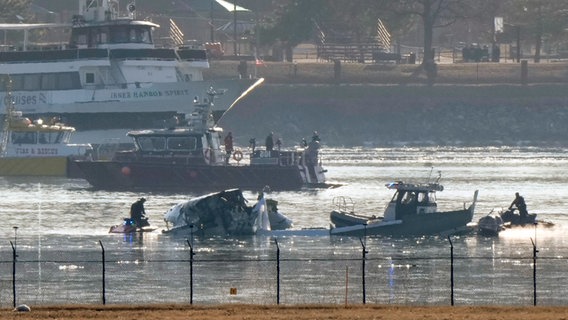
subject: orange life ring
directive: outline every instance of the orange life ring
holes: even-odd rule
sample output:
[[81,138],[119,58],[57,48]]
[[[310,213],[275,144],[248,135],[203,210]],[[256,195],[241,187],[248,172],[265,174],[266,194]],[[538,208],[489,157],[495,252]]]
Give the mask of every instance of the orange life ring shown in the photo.
[[239,150],[238,150],[233,153],[233,159],[238,162],[240,162],[243,158],[243,153]]

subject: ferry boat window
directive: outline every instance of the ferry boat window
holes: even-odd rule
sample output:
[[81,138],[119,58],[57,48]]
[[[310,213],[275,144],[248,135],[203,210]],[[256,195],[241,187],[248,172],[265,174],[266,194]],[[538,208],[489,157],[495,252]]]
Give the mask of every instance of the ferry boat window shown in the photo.
[[130,29],[129,32],[129,42],[138,42],[137,39],[136,34],[136,30],[134,29]]
[[83,46],[87,45],[87,38],[88,40],[87,34],[87,30],[82,30],[77,30],[75,31],[71,40],[71,44],[72,49],[74,47]]
[[181,151],[181,150],[186,151],[191,151],[196,150],[196,138],[194,137],[172,137],[168,138],[168,150]]
[[56,144],[61,142],[63,136],[63,132],[40,132],[38,136],[38,142],[41,144]]
[[12,134],[12,143],[15,144],[36,144],[37,133],[33,132],[24,132],[14,131]]
[[57,73],[57,89],[76,89],[81,88],[81,85],[78,72],[66,72],[64,73]]
[[41,74],[41,90],[50,90],[57,89],[61,90],[70,89],[76,89],[80,88],[79,76],[77,72],[63,72],[59,73],[47,73]]
[[110,42],[113,43],[127,43],[128,41],[128,30],[125,28],[115,28],[111,30],[110,37]]
[[41,78],[41,87],[42,89],[51,90],[56,89],[56,78],[54,74],[44,74]]
[[151,42],[150,30],[146,29],[142,29],[141,28],[137,29],[137,42],[150,44]]
[[142,151],[163,151],[165,150],[166,138],[164,137],[140,137],[136,140],[139,147]]
[[46,144],[50,143],[49,140],[49,135],[46,133],[39,133],[38,138],[39,143],[42,144]]
[[95,81],[95,77],[94,73],[89,73],[91,72],[85,74],[86,78],[85,82],[89,84],[93,84]]
[[[18,91],[23,89],[23,76],[21,75],[14,75],[2,74],[1,77],[4,78],[10,76],[10,77],[12,81],[12,88],[14,91]],[[7,90],[3,87],[5,86],[0,86],[0,90],[3,91]]]
[[24,77],[23,89],[26,90],[37,90],[41,88],[41,74],[29,74]]
[[105,29],[98,29],[97,32],[97,43],[100,44],[106,44],[108,41],[108,31]]

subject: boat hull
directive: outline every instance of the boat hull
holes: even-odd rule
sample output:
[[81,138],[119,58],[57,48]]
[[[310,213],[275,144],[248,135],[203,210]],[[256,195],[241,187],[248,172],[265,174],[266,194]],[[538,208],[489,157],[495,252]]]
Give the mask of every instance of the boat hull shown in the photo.
[[378,222],[369,221],[367,225],[362,224],[335,228],[331,230],[331,235],[350,236],[354,236],[358,237],[388,235],[389,236],[409,236],[430,235],[449,234],[462,231],[467,228],[467,224],[471,222],[473,217],[473,207],[468,209],[462,210],[414,215],[407,216],[399,220],[387,221],[378,220]]
[[[198,81],[161,83],[155,83],[145,88],[133,88],[83,89],[51,91],[47,90],[35,91],[14,91],[12,94],[15,108],[26,115],[36,115],[53,114],[64,115],[82,114],[86,116],[102,113],[128,113],[135,114],[139,113],[168,112],[186,113],[192,111],[193,101],[196,97],[200,100],[208,98],[207,91],[211,88],[224,94],[216,96],[214,111],[224,111],[245,91],[259,79],[238,79],[234,78]],[[0,92],[0,105],[3,109],[0,113],[4,113],[5,105],[4,100],[6,93]],[[74,123],[70,123],[76,127],[79,127]]]
[[342,211],[335,210],[330,213],[330,219],[334,226],[339,228],[340,227],[344,227],[348,226],[368,224],[369,222],[369,218]]
[[233,165],[221,166],[161,164],[135,163],[111,161],[77,161],[76,163],[83,173],[86,180],[96,189],[178,189],[213,190],[236,188],[252,190],[261,190],[267,186],[274,190],[288,190],[299,189],[306,184],[298,166],[253,166],[245,165],[241,166]]
[[75,163],[67,157],[41,157],[15,158],[0,158],[0,176],[59,176],[64,177],[79,178],[83,177],[82,173]]

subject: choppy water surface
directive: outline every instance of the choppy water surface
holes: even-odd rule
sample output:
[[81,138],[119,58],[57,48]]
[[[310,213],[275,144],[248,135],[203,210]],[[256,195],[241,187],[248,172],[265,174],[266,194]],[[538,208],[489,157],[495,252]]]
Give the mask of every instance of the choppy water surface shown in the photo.
[[[169,236],[159,232],[166,227],[161,216],[172,205],[200,194],[116,192],[92,190],[85,181],[58,178],[0,178],[2,223],[0,233],[0,305],[12,304],[12,244],[16,247],[18,255],[16,286],[18,301],[39,304],[66,303],[100,303],[103,290],[101,261],[104,247],[106,280],[104,289],[107,303],[155,302],[190,302],[189,243],[193,243],[194,255],[193,301],[197,303],[237,302],[256,303],[273,303],[277,301],[276,241],[271,237],[256,237],[203,239],[196,235]],[[493,210],[508,207],[517,191],[524,196],[530,212],[539,213],[539,219],[554,222],[556,227],[506,230],[497,238],[483,238],[473,234],[451,237],[454,248],[455,304],[532,304],[534,300],[533,264],[533,242],[538,243],[537,300],[539,304],[555,305],[568,303],[568,291],[564,275],[568,270],[565,204],[564,197],[568,192],[568,155],[565,149],[517,148],[352,148],[324,150],[323,159],[328,172],[328,180],[343,184],[340,188],[271,193],[270,197],[279,201],[279,209],[294,220],[296,228],[328,228],[333,197],[349,196],[354,200],[356,213],[380,215],[393,194],[383,186],[391,180],[433,180],[441,170],[445,190],[438,194],[439,208],[459,208],[471,201],[475,190],[480,190],[474,221]],[[450,245],[448,239],[438,237],[353,239],[324,236],[293,236],[277,238],[280,251],[280,303],[362,303],[429,304],[450,304]],[[147,197],[146,207],[151,223],[160,230],[140,236],[109,235],[108,228],[126,217],[130,204],[141,196]],[[362,243],[367,249],[365,265],[365,292],[362,281]],[[253,201],[257,193],[246,191],[245,196]],[[237,295],[229,295],[229,288],[237,288]]]

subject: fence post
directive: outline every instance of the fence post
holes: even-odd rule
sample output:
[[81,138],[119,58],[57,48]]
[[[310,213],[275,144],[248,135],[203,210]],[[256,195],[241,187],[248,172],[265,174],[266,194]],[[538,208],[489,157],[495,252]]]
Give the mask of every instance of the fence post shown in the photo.
[[364,243],[362,239],[360,239],[360,240],[362,247],[362,288],[363,304],[366,304],[366,292],[365,273],[365,267],[366,255],[368,252],[366,249],[365,243]]
[[17,226],[13,226],[14,232],[14,240],[13,244],[10,240],[11,247],[12,246],[13,253],[12,268],[12,281],[13,301],[13,306],[15,309],[16,305],[17,298],[16,291],[16,271],[17,251],[17,232],[18,228]]
[[277,239],[274,239],[277,248],[276,253],[276,265],[277,279],[276,277],[277,283],[277,305],[281,304],[280,303],[280,252],[279,245]]
[[11,240],[10,242],[12,249],[13,254],[12,255],[12,281],[13,301],[13,306],[15,309],[16,305],[16,265],[17,253],[15,244]]
[[101,240],[99,240],[99,243],[102,250],[102,299],[103,305],[106,305],[106,267],[105,250]]
[[453,248],[453,244],[449,235],[447,237],[450,244],[450,257],[451,261],[450,268],[450,275],[451,293],[451,306],[454,306],[454,259]]
[[528,61],[526,60],[522,60],[521,63],[521,84],[523,85],[527,85],[528,81]]
[[531,241],[533,246],[533,305],[536,306],[537,304],[537,275],[536,271],[537,265],[536,267],[537,259],[537,254],[538,252],[536,238],[536,230],[537,224],[535,221],[534,225],[535,227],[535,235],[534,242],[532,238],[531,237]]
[[[189,247],[190,249],[190,304],[193,304],[193,267],[194,257],[195,253],[194,252],[193,247],[190,241],[186,239]],[[193,226],[190,227],[193,228]]]

